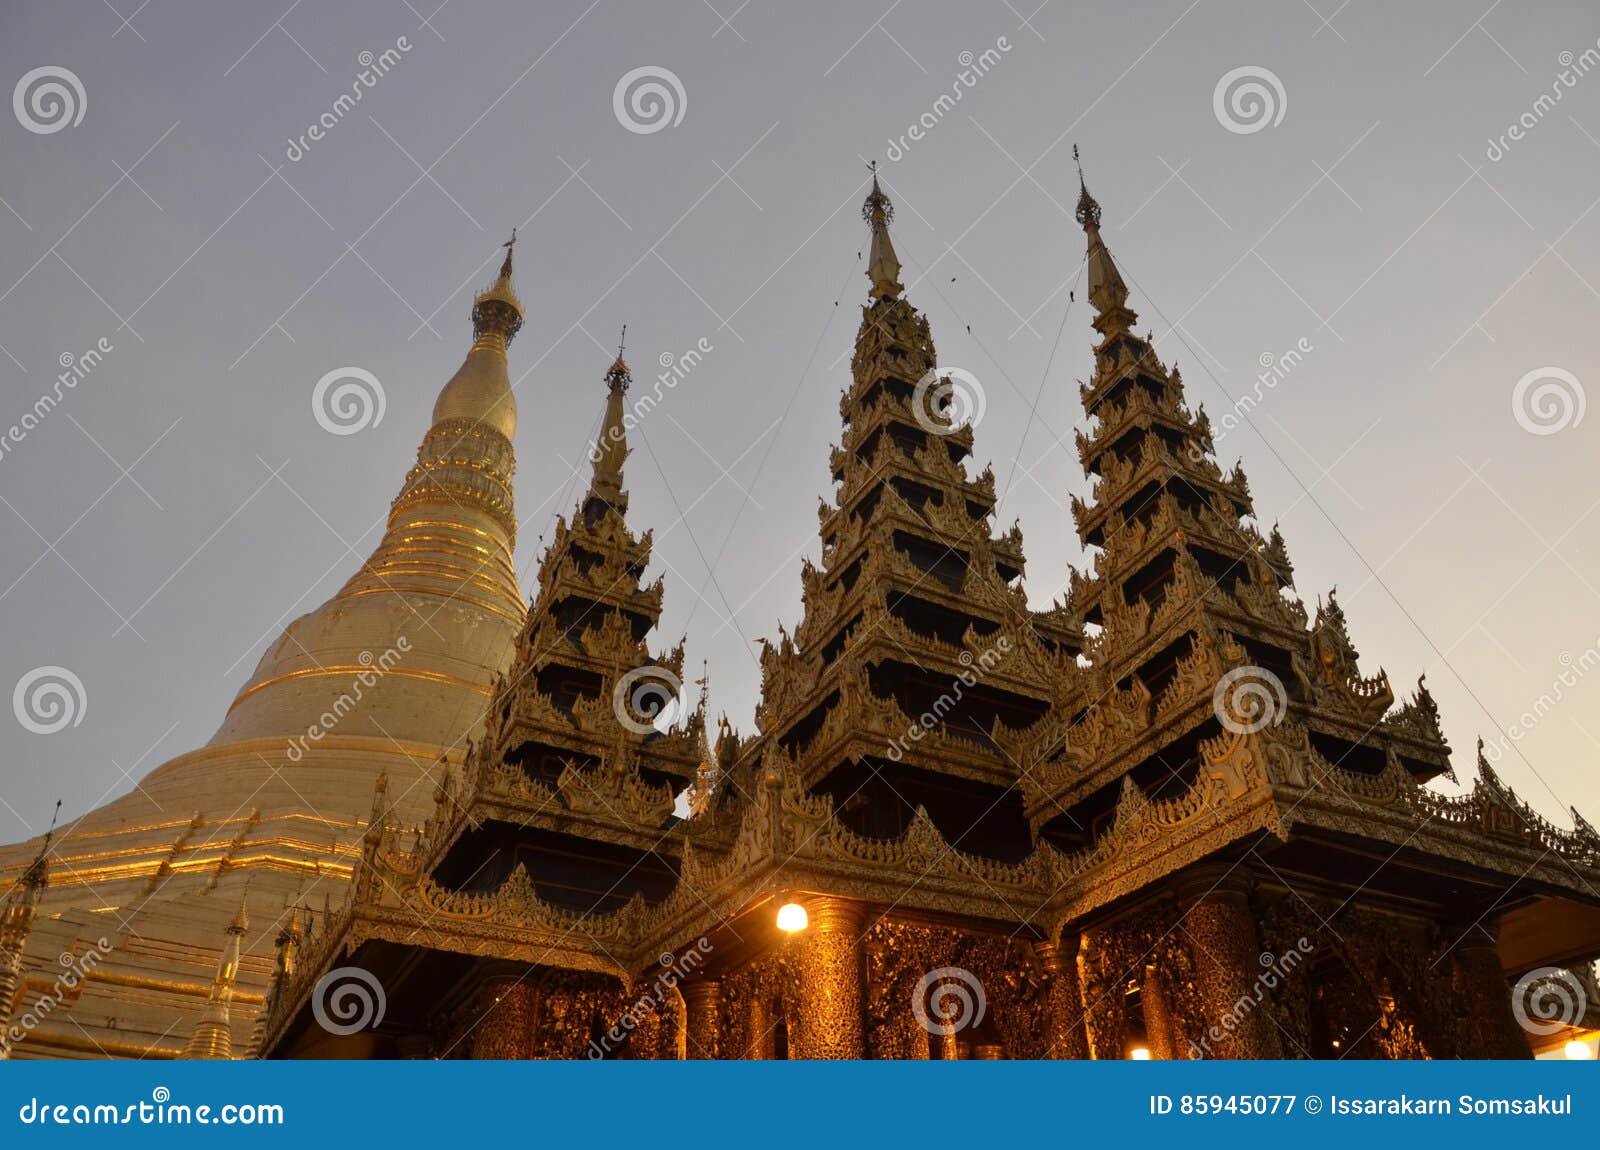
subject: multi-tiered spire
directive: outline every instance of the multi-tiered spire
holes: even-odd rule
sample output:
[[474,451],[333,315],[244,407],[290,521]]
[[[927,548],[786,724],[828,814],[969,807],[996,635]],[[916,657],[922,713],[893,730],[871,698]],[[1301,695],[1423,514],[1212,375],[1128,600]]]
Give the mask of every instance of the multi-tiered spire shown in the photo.
[[[628,497],[624,480],[629,414],[624,402],[632,377],[621,351],[605,374],[606,397],[601,429],[590,453],[592,477],[571,518],[560,518],[538,568],[536,595],[519,638],[512,669],[496,690],[485,739],[469,755],[466,802],[494,803],[521,827],[519,842],[526,844],[543,833],[576,836],[644,852],[653,851],[671,817],[677,795],[697,779],[703,708],[666,731],[656,724],[682,693],[683,645],[656,653],[648,642],[662,611],[663,581],[643,582],[651,551],[651,533],[635,536],[626,523]],[[506,849],[474,879],[478,882],[498,881],[517,861],[527,861],[533,882],[559,901],[624,901],[637,879],[651,884],[665,874],[660,858],[646,858],[621,890],[571,890],[527,851]]]
[[959,414],[976,408],[972,377],[940,378],[928,323],[903,296],[898,258],[889,233],[894,210],[875,173],[862,212],[872,237],[867,273],[871,286],[852,361],[853,384],[840,401],[844,435],[830,462],[838,493],[820,508],[821,566],[806,562],[802,574],[805,616],[794,634],[764,648],[760,725],[770,750],[792,758],[805,786],[834,796],[847,823],[879,838],[899,835],[922,805],[952,842],[988,819],[965,847],[1018,858],[1030,845],[1011,789],[1017,771],[990,739],[995,723],[1027,724],[1051,706],[1058,681],[1069,675],[1078,633],[1055,616],[1035,616],[1018,584],[1024,565],[1020,530],[990,534],[996,498],[992,470],[969,476],[964,462],[972,451],[973,429]]
[[1292,590],[1292,570],[1280,535],[1258,530],[1248,483],[1241,467],[1224,474],[1213,457],[1209,419],[1186,406],[1180,373],[1163,365],[1150,341],[1135,334],[1126,285],[1101,233],[1101,207],[1081,181],[1076,216],[1087,238],[1088,294],[1096,313],[1095,371],[1080,395],[1093,428],[1077,438],[1080,460],[1095,484],[1088,502],[1073,497],[1072,508],[1082,543],[1097,554],[1091,574],[1073,573],[1069,610],[1100,631],[1086,651],[1090,664],[1080,708],[1059,709],[1037,727],[1006,742],[1028,768],[1024,781],[1031,823],[1072,844],[1116,800],[1115,781],[1131,772],[1137,783],[1155,792],[1188,785],[1200,759],[1197,740],[1219,730],[1213,689],[1230,671],[1255,678],[1270,695],[1293,699],[1295,713],[1319,713],[1326,747],[1380,769],[1391,748],[1419,778],[1446,770],[1448,750],[1428,714],[1432,702],[1419,686],[1418,701],[1380,725],[1394,699],[1386,678],[1362,679],[1337,605],[1331,598],[1308,635],[1305,609],[1283,592]]

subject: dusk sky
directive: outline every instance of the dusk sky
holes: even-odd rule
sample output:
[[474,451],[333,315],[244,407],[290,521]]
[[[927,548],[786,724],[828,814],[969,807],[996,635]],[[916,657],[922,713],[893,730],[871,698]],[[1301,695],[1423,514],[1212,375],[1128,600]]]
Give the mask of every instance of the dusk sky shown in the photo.
[[[1477,737],[1496,741],[1500,776],[1561,827],[1573,805],[1600,820],[1600,416],[1583,411],[1600,368],[1600,18],[1592,4],[1423,4],[1067,3],[484,2],[238,3],[87,1],[0,7],[0,72],[14,99],[0,132],[0,430],[58,393],[43,419],[0,442],[2,685],[9,691],[40,669],[66,668],[83,686],[61,731],[0,722],[0,841],[41,832],[57,796],[70,819],[211,736],[262,652],[288,621],[332,595],[374,545],[443,385],[469,345],[471,295],[487,284],[513,225],[526,323],[509,356],[518,400],[518,561],[525,587],[556,515],[572,511],[622,324],[638,389],[689,348],[710,348],[637,429],[627,474],[634,528],[655,528],[654,574],[666,575],[665,640],[687,635],[689,669],[709,661],[713,707],[749,732],[759,687],[758,641],[799,619],[801,559],[818,557],[817,511],[866,284],[861,203],[874,159],[897,209],[894,232],[910,300],[928,315],[942,366],[970,372],[985,397],[975,456],[996,468],[1000,527],[1022,521],[1032,604],[1044,608],[1085,560],[1067,502],[1089,490],[1072,445],[1094,335],[1082,290],[1075,143],[1141,322],[1211,416],[1224,466],[1242,457],[1263,526],[1280,523],[1308,607],[1336,584],[1367,674],[1385,668],[1401,696],[1426,672],[1466,787]],[[352,366],[381,381],[383,417],[353,434],[329,434],[313,413],[317,381]],[[637,68],[666,103],[664,119],[618,84]],[[372,66],[380,70],[355,106],[331,111]],[[58,389],[64,363],[93,367]]]

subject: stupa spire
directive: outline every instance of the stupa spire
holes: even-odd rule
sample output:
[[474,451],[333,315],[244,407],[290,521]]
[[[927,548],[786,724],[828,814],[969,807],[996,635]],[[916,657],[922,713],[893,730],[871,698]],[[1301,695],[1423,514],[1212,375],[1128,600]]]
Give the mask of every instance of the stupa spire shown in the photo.
[[893,203],[880,187],[875,161],[870,165],[873,173],[872,189],[863,204],[862,213],[871,230],[871,244],[867,274],[872,283],[872,295],[878,299],[897,299],[904,290],[898,279],[901,267],[888,231],[894,215]]
[[627,497],[623,487],[623,465],[629,453],[627,442],[624,398],[631,384],[631,372],[624,358],[626,329],[623,325],[617,357],[605,374],[607,394],[601,429],[591,454],[592,478],[585,504],[585,514],[589,516],[591,505],[605,504],[625,513]]
[[247,908],[248,888],[238,910],[226,930],[227,937],[205,1009],[184,1050],[183,1058],[195,1060],[227,1060],[233,1057],[231,1030],[231,1004],[238,975],[243,939],[249,928]]
[[504,356],[507,347],[520,329],[524,316],[523,307],[512,286],[514,250],[517,237],[515,227],[508,241],[504,244],[505,254],[497,278],[490,286],[475,297],[471,315],[474,329],[474,347],[497,351]]
[[1088,298],[1097,311],[1095,326],[1103,335],[1130,331],[1138,315],[1126,307],[1128,290],[1100,233],[1101,208],[1086,186],[1078,151],[1075,144],[1073,153],[1080,177],[1080,197],[1074,215],[1088,238]]

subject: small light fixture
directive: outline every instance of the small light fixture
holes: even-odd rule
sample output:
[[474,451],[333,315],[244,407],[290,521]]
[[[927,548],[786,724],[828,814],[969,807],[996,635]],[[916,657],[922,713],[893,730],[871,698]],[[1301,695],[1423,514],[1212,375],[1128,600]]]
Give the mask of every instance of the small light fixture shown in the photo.
[[1566,1043],[1564,1049],[1564,1055],[1567,1060],[1589,1060],[1595,1057],[1594,1053],[1587,1042],[1575,1039]]
[[1129,1053],[1129,1059],[1137,1061],[1145,1061],[1151,1059],[1151,1053],[1147,1046],[1136,1046],[1131,1049]]
[[776,924],[780,930],[791,933],[803,931],[809,926],[809,917],[805,907],[791,898],[783,902],[777,913]]

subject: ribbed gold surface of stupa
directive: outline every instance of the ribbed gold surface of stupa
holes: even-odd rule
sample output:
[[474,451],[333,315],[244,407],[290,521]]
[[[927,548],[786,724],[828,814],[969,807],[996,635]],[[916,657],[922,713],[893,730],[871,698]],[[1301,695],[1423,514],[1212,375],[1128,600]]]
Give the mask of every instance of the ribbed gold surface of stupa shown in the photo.
[[[522,323],[522,308],[511,285],[511,244],[498,277],[473,303],[474,341],[460,368],[439,393],[429,427],[389,515],[386,533],[371,555],[333,598],[291,623],[265,653],[209,743],[158,766],[126,793],[56,833],[45,854],[48,879],[23,951],[8,1054],[14,1058],[178,1057],[198,1049],[228,1049],[217,1037],[216,975],[237,940],[239,954],[225,1011],[233,1056],[246,1054],[272,969],[274,941],[293,902],[311,916],[342,902],[381,774],[395,818],[423,821],[444,763],[459,763],[489,701],[492,681],[507,669],[525,610],[514,567],[513,449],[516,413],[506,349]],[[42,840],[0,848],[0,891],[12,888],[41,851]],[[64,991],[59,976],[69,968],[85,974]],[[202,1022],[211,1033],[198,1046],[191,1041]],[[251,927],[235,940],[247,903]]]

